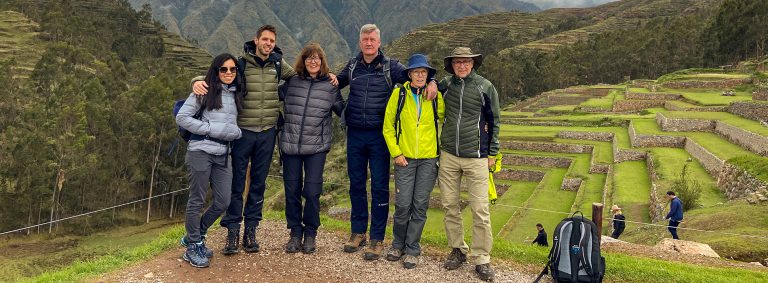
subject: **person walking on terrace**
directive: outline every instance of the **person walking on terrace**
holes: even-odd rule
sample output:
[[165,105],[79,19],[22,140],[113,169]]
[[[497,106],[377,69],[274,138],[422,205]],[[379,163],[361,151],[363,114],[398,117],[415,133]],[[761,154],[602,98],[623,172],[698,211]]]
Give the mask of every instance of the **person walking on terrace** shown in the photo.
[[670,210],[665,219],[669,219],[668,228],[674,240],[679,238],[677,231],[678,225],[682,222],[683,218],[683,208],[681,200],[677,197],[673,191],[669,191],[665,194],[670,201]]

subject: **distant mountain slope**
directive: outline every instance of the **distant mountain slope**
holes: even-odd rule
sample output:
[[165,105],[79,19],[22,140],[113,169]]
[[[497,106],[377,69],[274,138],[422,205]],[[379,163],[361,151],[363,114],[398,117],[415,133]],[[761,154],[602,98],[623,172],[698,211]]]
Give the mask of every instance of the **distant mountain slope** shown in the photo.
[[278,28],[278,44],[284,51],[288,58],[293,58],[300,48],[308,41],[316,41],[322,44],[334,64],[344,60],[357,50],[358,31],[361,25],[368,23],[376,23],[382,30],[382,40],[387,43],[416,27],[431,23],[442,22],[453,19],[492,12],[515,10],[533,12],[540,10],[535,5],[515,0],[438,0],[416,1],[389,0],[385,1],[359,0],[344,1],[336,0],[290,1],[261,0],[251,1],[242,0],[220,1],[192,0],[188,1],[170,0],[128,0],[134,8],[139,9],[147,3],[151,6],[153,17],[166,26],[169,31],[195,40],[212,54],[224,52],[240,53],[243,42],[252,39],[258,27],[264,24],[272,24]]

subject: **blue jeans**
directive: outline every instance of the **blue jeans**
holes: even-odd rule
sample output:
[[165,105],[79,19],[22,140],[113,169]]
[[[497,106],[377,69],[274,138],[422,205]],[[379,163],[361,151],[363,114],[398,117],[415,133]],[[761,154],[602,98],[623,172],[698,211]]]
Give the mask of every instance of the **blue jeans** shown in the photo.
[[369,213],[368,209],[367,190],[368,169],[370,168],[371,178],[370,240],[383,240],[388,217],[389,203],[389,178],[390,156],[381,129],[362,129],[348,128],[347,135],[347,150],[348,172],[350,183],[349,195],[352,207],[350,220],[352,233],[361,234],[366,233],[368,226]]
[[[291,237],[300,237],[304,236],[316,237],[318,228],[320,225],[320,203],[319,201],[323,186],[323,170],[327,152],[322,152],[309,155],[294,155],[282,154],[283,166],[283,175],[285,191],[285,213],[287,224]],[[302,205],[302,196],[305,200],[303,207]]]
[[[233,172],[230,204],[225,215],[220,222],[220,225],[229,229],[240,227],[240,223],[245,219],[245,227],[257,227],[262,219],[262,213],[264,197],[264,193],[266,186],[265,182],[268,174],[275,146],[276,131],[274,127],[261,132],[255,132],[243,129],[241,138],[233,142],[232,153],[232,164]],[[243,193],[245,189],[246,173],[249,159],[251,163],[250,184],[247,199],[244,206]]]

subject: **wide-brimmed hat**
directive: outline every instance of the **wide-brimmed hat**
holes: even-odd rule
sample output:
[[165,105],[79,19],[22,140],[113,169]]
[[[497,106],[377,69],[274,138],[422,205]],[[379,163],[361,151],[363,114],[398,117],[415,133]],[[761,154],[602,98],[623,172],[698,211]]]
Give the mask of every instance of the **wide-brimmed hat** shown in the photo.
[[613,212],[617,211],[621,211],[621,208],[619,206],[615,205],[614,204],[611,208],[612,213]]
[[456,47],[449,56],[444,58],[444,70],[451,74],[455,74],[452,66],[451,62],[453,58],[471,58],[474,60],[473,69],[477,69],[482,65],[483,59],[483,54],[473,54],[469,47]]
[[428,74],[427,79],[434,77],[436,73],[436,69],[435,69],[429,65],[427,56],[423,54],[416,53],[411,55],[408,61],[408,67],[403,71],[402,76],[407,77],[409,72],[414,69],[419,68],[425,68],[428,70]]

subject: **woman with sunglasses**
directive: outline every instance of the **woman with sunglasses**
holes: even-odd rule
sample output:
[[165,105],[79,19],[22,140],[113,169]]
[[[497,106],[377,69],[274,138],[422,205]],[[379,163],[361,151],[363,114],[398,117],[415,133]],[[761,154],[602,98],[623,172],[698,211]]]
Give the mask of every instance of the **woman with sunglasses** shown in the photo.
[[[226,53],[215,57],[205,76],[205,81],[209,87],[208,94],[204,97],[191,94],[179,111],[176,117],[177,124],[192,133],[188,145],[185,161],[188,169],[189,189],[189,196],[186,211],[186,234],[181,240],[181,244],[188,248],[182,257],[193,266],[202,268],[209,266],[209,259],[213,254],[205,245],[204,239],[208,229],[222,214],[229,205],[231,193],[232,169],[229,158],[230,142],[241,137],[241,131],[236,122],[238,112],[241,108],[244,90],[242,79],[237,76],[236,57]],[[213,191],[213,202],[201,216],[201,212],[209,185]]]
[[[338,88],[330,83],[328,63],[324,51],[318,43],[309,43],[303,49],[296,62],[294,69],[297,74],[286,81],[280,90],[280,97],[284,101],[285,115],[284,129],[280,132],[279,147],[282,153],[285,194],[285,211],[287,226],[290,231],[290,238],[285,247],[286,253],[296,253],[300,251],[306,254],[314,253],[316,249],[316,240],[317,230],[320,225],[319,208],[319,198],[322,192],[324,163],[331,144],[333,129],[331,112],[340,115],[344,107],[344,102]],[[302,207],[302,196],[306,201]]]

